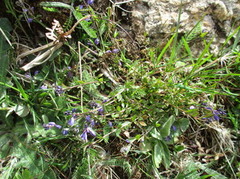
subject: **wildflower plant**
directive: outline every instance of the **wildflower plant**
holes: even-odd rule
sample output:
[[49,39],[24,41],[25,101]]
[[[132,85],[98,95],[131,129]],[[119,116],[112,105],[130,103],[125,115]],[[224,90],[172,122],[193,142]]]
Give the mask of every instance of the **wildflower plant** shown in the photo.
[[[206,40],[200,30],[201,24],[196,25],[197,29],[180,39],[177,32],[166,42],[164,48],[152,47],[136,50],[139,58],[134,58],[121,43],[127,40],[118,36],[118,27],[114,21],[111,6],[108,12],[97,12],[93,9],[99,1],[75,1],[71,5],[59,2],[43,2],[33,9],[31,5],[23,4],[17,7],[11,1],[5,1],[6,7],[15,20],[18,28],[12,28],[13,24],[5,18],[1,18],[0,25],[0,43],[0,52],[3,62],[0,68],[0,115],[1,140],[0,153],[2,166],[0,170],[4,178],[157,178],[196,178],[203,177],[236,178],[238,169],[237,140],[239,129],[238,120],[239,103],[237,86],[239,86],[239,38],[232,38],[239,33],[239,26],[226,40],[223,55],[213,56],[210,52],[211,41]],[[34,19],[26,25],[31,28],[45,26],[53,22],[45,22],[37,13],[40,7],[49,12],[65,11],[70,13],[66,22],[61,24],[59,19],[55,20],[45,39],[40,42],[47,44],[47,38],[52,40],[50,48],[38,56],[36,49],[30,54],[15,50],[19,45],[15,47],[14,39],[19,39],[21,43],[32,47],[36,43],[32,37],[32,29],[23,28],[24,17]],[[202,38],[204,46],[202,53],[195,57],[191,52],[192,39]],[[42,55],[48,51],[42,62],[32,66],[25,65]],[[11,63],[13,57],[21,60],[22,64]],[[62,43],[57,50],[52,49],[57,43]],[[229,45],[229,40],[234,41],[233,45]],[[21,9],[17,12],[13,7]],[[136,43],[130,42],[131,46]],[[21,68],[23,64],[26,68]],[[69,39],[70,35],[74,38]]]

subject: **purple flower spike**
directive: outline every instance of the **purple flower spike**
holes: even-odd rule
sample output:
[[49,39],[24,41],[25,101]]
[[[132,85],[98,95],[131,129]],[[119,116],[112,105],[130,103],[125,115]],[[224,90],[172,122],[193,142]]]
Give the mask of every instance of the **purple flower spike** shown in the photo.
[[87,0],[87,4],[90,5],[92,5],[94,2],[94,0]]
[[23,9],[23,12],[27,12],[29,10],[27,9]]
[[75,121],[74,117],[70,117],[72,118],[68,121],[68,125],[73,126],[75,122]]

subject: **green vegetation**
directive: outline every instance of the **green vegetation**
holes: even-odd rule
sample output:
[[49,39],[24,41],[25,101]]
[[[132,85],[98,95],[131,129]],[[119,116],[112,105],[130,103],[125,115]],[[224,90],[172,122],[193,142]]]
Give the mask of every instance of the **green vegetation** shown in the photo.
[[[119,24],[111,20],[113,15],[110,6],[107,14],[96,12],[91,6],[94,1],[89,1],[84,7],[55,2],[42,2],[39,7],[47,12],[56,13],[65,9],[71,14],[63,25],[56,21],[52,26],[41,20],[41,15],[27,5],[16,7],[13,2],[5,0],[8,16],[0,19],[0,54],[1,58],[0,73],[0,138],[1,178],[27,179],[38,178],[48,179],[61,178],[135,178],[174,178],[178,179],[193,178],[240,178],[239,141],[239,127],[240,101],[239,96],[240,74],[240,49],[239,42],[240,26],[229,35],[221,49],[221,53],[214,55],[210,53],[211,40],[206,33],[201,31],[201,21],[197,24],[193,30],[180,38],[177,31],[166,41],[164,47],[147,47],[143,50],[135,51],[142,54],[135,58],[121,44],[124,40],[119,35]],[[35,52],[30,51],[36,43],[37,32],[33,32],[33,26],[41,28],[48,27],[49,35],[37,41],[41,46],[48,45]],[[191,45],[196,39],[201,39],[195,42],[201,43],[204,47],[198,57],[192,53]],[[33,60],[37,62],[33,65],[28,63]],[[70,33],[75,22],[76,28]]]

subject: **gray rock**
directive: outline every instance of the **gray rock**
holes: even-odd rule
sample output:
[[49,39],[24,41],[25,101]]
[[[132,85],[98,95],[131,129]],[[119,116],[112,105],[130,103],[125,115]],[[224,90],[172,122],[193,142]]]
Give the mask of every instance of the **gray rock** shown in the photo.
[[[177,25],[179,20],[179,26],[178,32],[182,34],[189,33],[198,23],[198,33],[207,32],[209,38],[213,39],[213,43],[211,47],[213,53],[215,54],[219,52],[219,47],[224,40],[231,32],[235,28],[240,25],[240,0],[182,0],[182,4],[180,0],[138,0],[133,3],[132,22],[132,29],[136,35],[136,39],[141,42],[145,40],[146,33],[150,38],[152,42],[156,42],[160,40],[167,35],[173,34],[176,30]],[[179,11],[181,8],[181,14],[179,19]]]

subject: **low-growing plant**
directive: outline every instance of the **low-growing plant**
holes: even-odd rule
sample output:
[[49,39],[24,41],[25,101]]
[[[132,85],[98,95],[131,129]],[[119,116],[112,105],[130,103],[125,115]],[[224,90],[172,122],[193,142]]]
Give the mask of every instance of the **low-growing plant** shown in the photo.
[[[18,48],[14,42],[14,35],[19,33],[20,39],[27,38],[27,33],[22,34],[14,28],[14,34],[11,22],[6,18],[2,18],[0,22],[0,52],[3,62],[0,68],[0,92],[1,162],[1,177],[6,178],[142,178],[237,178],[239,171],[237,148],[238,143],[234,138],[238,138],[239,101],[238,97],[239,73],[239,38],[234,36],[238,34],[240,27],[230,34],[219,55],[215,57],[210,51],[211,41],[205,38],[206,33],[201,31],[201,21],[191,31],[179,40],[177,30],[169,39],[163,48],[145,48],[144,58],[133,59],[118,42],[124,40],[117,36],[118,24],[110,19],[112,14],[97,13],[92,7],[94,1],[83,1],[86,3],[76,6],[58,2],[40,2],[40,7],[49,12],[59,12],[63,9],[69,10],[71,17],[62,25],[56,20],[46,36],[53,41],[45,45],[23,53],[17,54],[13,47]],[[40,15],[32,13],[27,15],[28,10],[22,5],[22,11],[18,12],[14,7],[11,1],[4,3],[22,31],[27,32],[23,27],[23,17],[28,18],[27,23],[30,27],[33,22],[40,26],[46,26],[43,21],[39,23]],[[198,57],[191,52],[192,39],[201,38],[204,48]],[[231,46],[226,45],[230,39],[235,40]],[[75,37],[68,40],[69,35]],[[43,50],[41,55],[35,55]],[[31,41],[26,44],[31,46]],[[30,23],[29,18],[33,19]]]

